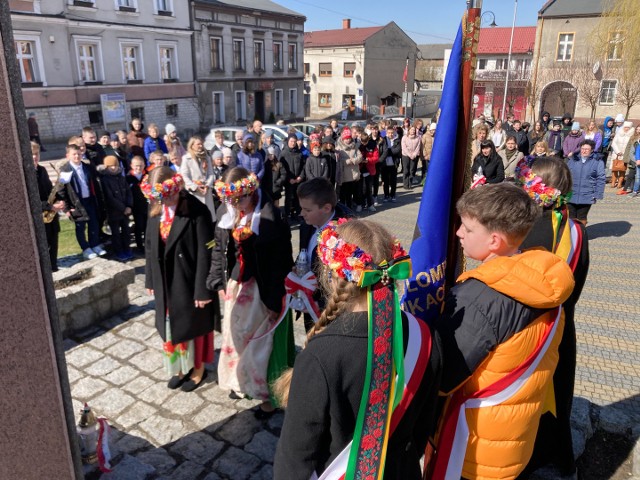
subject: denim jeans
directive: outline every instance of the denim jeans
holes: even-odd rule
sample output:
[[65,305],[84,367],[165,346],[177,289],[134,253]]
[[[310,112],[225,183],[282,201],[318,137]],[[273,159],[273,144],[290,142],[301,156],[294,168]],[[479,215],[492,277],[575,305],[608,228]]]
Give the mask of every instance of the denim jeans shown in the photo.
[[635,178],[635,180],[633,190],[634,193],[638,193],[640,189],[640,167],[636,167]]

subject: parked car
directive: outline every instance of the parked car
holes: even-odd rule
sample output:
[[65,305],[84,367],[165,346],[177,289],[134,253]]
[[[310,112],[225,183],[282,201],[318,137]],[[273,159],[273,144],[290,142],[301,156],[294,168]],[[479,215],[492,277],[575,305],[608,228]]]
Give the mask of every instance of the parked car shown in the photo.
[[[288,130],[289,126],[284,126],[272,124],[263,124],[263,131],[268,129],[272,131],[276,142],[281,148],[286,144],[286,140],[288,136]],[[308,146],[308,135],[303,132],[303,142],[305,146]]]
[[319,124],[301,123],[293,123],[286,126],[289,127],[293,127],[297,130],[308,136],[312,133],[313,133],[315,129]]
[[225,146],[230,147],[235,143],[235,135],[237,131],[245,132],[245,128],[234,126],[215,126],[211,128],[210,133],[206,137],[204,143],[205,148],[210,151],[215,144],[215,138],[214,134],[217,130],[222,131],[223,137],[223,142]]

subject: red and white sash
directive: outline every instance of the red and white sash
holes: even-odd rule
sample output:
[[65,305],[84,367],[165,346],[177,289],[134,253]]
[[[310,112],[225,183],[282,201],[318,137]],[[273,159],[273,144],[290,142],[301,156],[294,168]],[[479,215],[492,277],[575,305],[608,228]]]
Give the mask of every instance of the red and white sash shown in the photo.
[[[430,358],[431,348],[431,336],[428,326],[423,322],[417,319],[408,312],[404,312],[407,318],[408,330],[408,342],[404,357],[405,381],[403,396],[401,401],[393,412],[390,424],[390,435],[392,435],[412,401],[420,385]],[[352,441],[348,444],[324,471],[319,478],[315,472],[309,480],[344,480],[351,449]]]
[[527,359],[515,369],[504,377],[493,384],[477,392],[464,396],[461,388],[453,394],[446,412],[436,455],[435,466],[430,480],[460,480],[469,438],[469,429],[466,416],[466,409],[496,406],[508,400],[518,392],[536,370],[549,348],[556,333],[563,308],[558,307],[556,317],[547,327],[542,338],[536,348]]

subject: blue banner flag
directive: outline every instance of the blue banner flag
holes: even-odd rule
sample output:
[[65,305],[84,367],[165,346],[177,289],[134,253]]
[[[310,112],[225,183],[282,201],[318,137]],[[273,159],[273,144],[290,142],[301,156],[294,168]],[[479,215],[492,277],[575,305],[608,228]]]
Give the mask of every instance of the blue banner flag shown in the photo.
[[402,303],[404,309],[430,324],[436,319],[440,312],[445,293],[445,275],[451,201],[458,128],[458,118],[461,108],[462,29],[460,25],[452,50],[446,74],[440,106],[441,111],[438,123],[427,176],[422,195],[413,241],[409,251],[412,262],[412,278],[406,281]]

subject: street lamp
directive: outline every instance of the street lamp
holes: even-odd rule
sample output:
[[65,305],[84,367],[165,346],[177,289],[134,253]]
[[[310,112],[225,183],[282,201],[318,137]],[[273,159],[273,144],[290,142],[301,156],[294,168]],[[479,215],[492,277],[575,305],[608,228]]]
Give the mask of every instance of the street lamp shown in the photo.
[[498,26],[495,20],[495,16],[494,12],[490,11],[485,11],[481,16],[481,24],[483,19],[485,15],[489,15],[492,17],[492,21],[490,25],[489,23],[489,27],[493,27],[491,28]]
[[515,0],[514,9],[514,13],[510,40],[507,65],[505,83],[503,99],[502,112],[502,118],[504,119],[506,118],[505,114],[507,94],[509,78],[509,74],[512,50],[515,25],[517,13],[518,0]]

